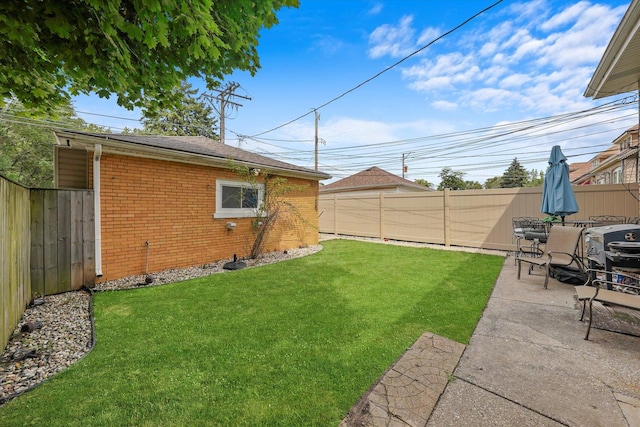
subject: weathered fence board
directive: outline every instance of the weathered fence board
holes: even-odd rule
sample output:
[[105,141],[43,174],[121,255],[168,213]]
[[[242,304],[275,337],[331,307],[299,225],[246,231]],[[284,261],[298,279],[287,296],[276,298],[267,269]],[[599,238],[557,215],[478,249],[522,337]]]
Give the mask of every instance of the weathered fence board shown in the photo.
[[30,241],[31,245],[30,273],[32,294],[36,295],[44,295],[45,291],[44,282],[44,225],[43,221],[44,217],[43,211],[44,207],[44,190],[31,190],[30,199],[30,213],[31,219],[30,223],[31,231]]
[[57,194],[53,191],[45,191],[44,196],[43,220],[44,228],[44,239],[43,243],[44,249],[44,294],[47,295],[57,293],[58,285],[58,252],[57,205]]
[[[70,202],[69,228],[70,232],[69,238],[70,242],[69,249],[70,251],[69,256],[70,262],[69,266],[70,270],[70,284],[84,283],[83,264],[83,238],[84,234],[83,229],[83,192],[72,192]],[[70,236],[74,236],[73,240]]]
[[0,337],[3,348],[9,339],[31,297],[31,292],[29,276],[29,261],[30,257],[29,248],[29,190],[0,177],[0,292],[2,313],[0,329]]
[[33,190],[31,206],[32,210],[32,246],[32,256],[37,257],[32,264],[32,286],[35,292],[45,295],[58,293],[78,289],[84,285],[91,286],[95,283],[94,270],[94,243],[93,192],[88,190]]
[[94,203],[94,193],[90,190],[27,189],[0,176],[0,307],[2,311],[0,330],[0,343],[4,346],[21,317],[24,310],[33,297],[79,289],[84,285],[91,286],[95,285]]
[[[82,191],[82,217],[80,229],[82,233],[75,236],[74,241],[78,241],[78,244],[82,243],[83,275],[82,283],[90,287],[94,285],[96,280],[95,273],[95,225],[94,192],[89,190]],[[78,282],[74,282],[76,287]]]
[[57,198],[57,252],[58,280],[57,288],[62,289],[71,290],[71,267],[72,263],[71,254],[71,245],[72,241],[71,236],[71,192],[67,191],[57,191]]

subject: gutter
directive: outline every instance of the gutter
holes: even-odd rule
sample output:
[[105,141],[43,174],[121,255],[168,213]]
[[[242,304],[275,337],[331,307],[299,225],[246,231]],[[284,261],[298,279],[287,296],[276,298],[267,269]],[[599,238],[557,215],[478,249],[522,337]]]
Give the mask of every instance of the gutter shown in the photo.
[[94,199],[94,214],[95,236],[95,273],[98,278],[102,277],[101,237],[101,213],[100,172],[100,161],[102,153],[102,144],[94,144],[93,169],[93,177]]
[[[607,82],[626,49],[631,43],[637,31],[640,24],[640,1],[636,0],[632,0],[620,23],[616,29],[599,62],[583,95],[584,97],[598,99],[614,95],[613,93],[601,91],[603,87]],[[628,92],[636,89],[620,87],[616,88],[617,94]],[[636,81],[636,88],[638,84]]]
[[55,132],[58,137],[74,140],[74,146],[84,146],[90,150],[93,145],[103,144],[104,153],[115,154],[191,164],[228,169],[230,159],[234,164],[254,168],[267,169],[271,172],[279,175],[306,179],[321,180],[332,178],[329,174],[311,170],[300,170],[293,164],[291,168],[248,160],[231,159],[223,156],[186,151],[152,145],[140,142],[117,140],[118,134],[105,134],[100,136],[73,131],[64,130]]

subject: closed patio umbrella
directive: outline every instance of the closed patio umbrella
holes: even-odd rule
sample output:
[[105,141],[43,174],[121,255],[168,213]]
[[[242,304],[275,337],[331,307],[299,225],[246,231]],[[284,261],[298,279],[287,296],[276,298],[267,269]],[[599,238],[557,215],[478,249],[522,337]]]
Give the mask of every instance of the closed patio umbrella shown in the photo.
[[569,179],[569,167],[566,161],[567,159],[562,152],[560,146],[554,146],[552,149],[548,167],[544,178],[543,187],[541,211],[549,215],[560,216],[564,225],[565,216],[573,214],[580,211]]

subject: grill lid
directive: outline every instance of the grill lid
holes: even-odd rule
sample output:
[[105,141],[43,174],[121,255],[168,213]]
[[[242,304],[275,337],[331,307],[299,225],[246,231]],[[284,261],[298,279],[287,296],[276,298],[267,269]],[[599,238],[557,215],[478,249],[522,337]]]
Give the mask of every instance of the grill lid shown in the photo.
[[630,253],[640,253],[640,242],[630,241],[615,241],[613,242],[609,242],[608,245],[609,249],[614,251]]

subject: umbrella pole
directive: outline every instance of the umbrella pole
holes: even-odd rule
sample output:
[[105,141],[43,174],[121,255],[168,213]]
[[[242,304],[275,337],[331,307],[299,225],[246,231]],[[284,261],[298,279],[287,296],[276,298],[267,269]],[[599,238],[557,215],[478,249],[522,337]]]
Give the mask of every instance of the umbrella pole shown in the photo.
[[561,221],[563,227],[565,224],[565,216],[561,216]]

